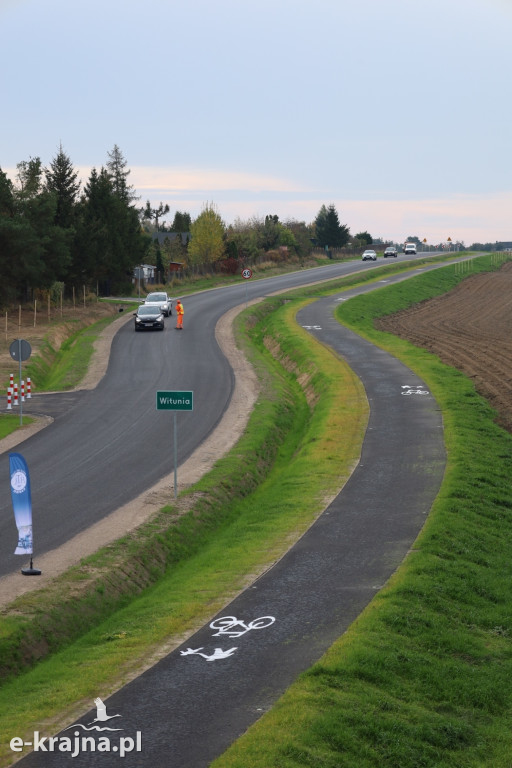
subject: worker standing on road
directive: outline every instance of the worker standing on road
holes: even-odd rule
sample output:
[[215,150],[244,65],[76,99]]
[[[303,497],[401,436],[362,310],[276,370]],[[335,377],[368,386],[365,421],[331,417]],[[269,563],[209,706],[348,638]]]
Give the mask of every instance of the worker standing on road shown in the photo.
[[183,329],[183,321],[184,309],[182,304],[180,300],[178,298],[176,305],[177,320],[177,324],[176,329]]

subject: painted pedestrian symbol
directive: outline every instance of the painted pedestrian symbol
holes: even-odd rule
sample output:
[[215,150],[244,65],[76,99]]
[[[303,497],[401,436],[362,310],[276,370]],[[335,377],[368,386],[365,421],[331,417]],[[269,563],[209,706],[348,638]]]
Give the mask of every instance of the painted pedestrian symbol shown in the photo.
[[416,385],[412,386],[408,385],[402,385],[402,390],[401,395],[428,395],[429,391],[422,388],[422,385]]
[[233,616],[226,616],[215,620],[210,623],[210,628],[220,630],[212,636],[216,637],[225,635],[229,637],[239,637],[252,630],[265,628],[271,625],[275,622],[275,618],[271,616],[266,616],[255,619],[247,624]]
[[194,650],[188,647],[186,651],[182,651],[179,653],[183,656],[192,655],[194,654],[202,657],[208,661],[213,661],[226,658],[232,655],[237,649],[237,647],[234,647],[228,650],[224,651],[220,648],[216,648],[213,654],[209,655],[202,653],[203,647]]

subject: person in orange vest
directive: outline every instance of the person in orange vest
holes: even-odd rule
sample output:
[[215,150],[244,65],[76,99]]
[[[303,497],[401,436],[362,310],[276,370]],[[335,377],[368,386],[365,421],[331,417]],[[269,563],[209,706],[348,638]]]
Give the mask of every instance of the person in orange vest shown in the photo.
[[176,303],[177,323],[176,329],[183,329],[183,321],[184,309],[182,304],[180,300],[178,299]]

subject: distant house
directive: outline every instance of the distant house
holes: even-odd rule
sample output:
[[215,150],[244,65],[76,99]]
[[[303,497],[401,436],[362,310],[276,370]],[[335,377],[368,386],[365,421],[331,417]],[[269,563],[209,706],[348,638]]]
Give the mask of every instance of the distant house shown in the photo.
[[146,264],[142,264],[134,268],[134,277],[136,281],[140,279],[145,282],[154,282],[156,271],[156,266]]

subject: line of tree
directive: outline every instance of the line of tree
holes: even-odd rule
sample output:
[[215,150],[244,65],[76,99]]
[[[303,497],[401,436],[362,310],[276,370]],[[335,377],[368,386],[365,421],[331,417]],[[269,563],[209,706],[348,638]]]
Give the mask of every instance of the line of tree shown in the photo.
[[18,163],[15,183],[0,169],[0,266],[3,278],[0,284],[0,304],[4,306],[15,300],[28,299],[36,289],[49,290],[56,281],[80,288],[84,285],[93,286],[104,293],[126,289],[130,286],[134,265],[142,263],[151,241],[141,228],[133,187],[129,186],[126,160],[117,144],[109,154],[106,164],[99,171],[94,167],[82,191],[76,170],[61,146],[48,168],[44,168],[39,157]]
[[[143,263],[152,263],[165,276],[170,262],[178,262],[193,270],[204,271],[215,269],[234,272],[243,264],[249,264],[264,256],[274,261],[293,259],[303,260],[315,245],[327,249],[344,247],[350,240],[349,228],[341,224],[334,204],[322,206],[312,224],[292,219],[283,222],[274,214],[226,225],[213,202],[205,205],[195,221],[187,212],[176,211],[170,227],[164,220],[170,206],[161,202],[155,208],[148,199],[144,207],[137,206],[138,199],[128,180],[130,172],[121,150],[115,145],[103,167],[92,169],[88,180],[82,185],[69,157],[60,144],[59,151],[46,169],[38,156],[17,164],[15,181],[11,181],[0,167],[0,266],[3,278],[0,284],[0,307],[19,301],[31,300],[37,290],[48,291],[57,283],[80,289],[85,285],[104,295],[131,290],[134,268]],[[154,238],[154,232],[178,233],[180,237]],[[368,233],[361,233],[361,242],[372,241]]]

